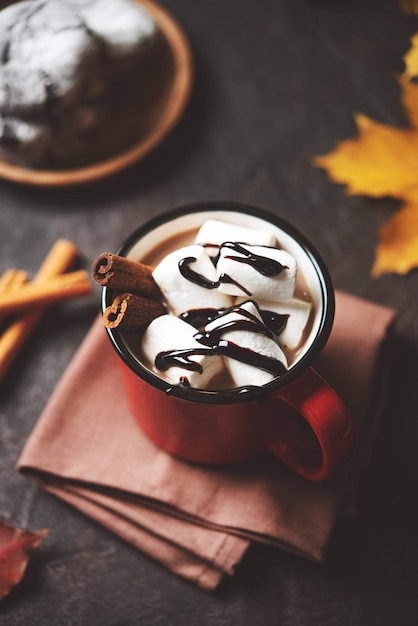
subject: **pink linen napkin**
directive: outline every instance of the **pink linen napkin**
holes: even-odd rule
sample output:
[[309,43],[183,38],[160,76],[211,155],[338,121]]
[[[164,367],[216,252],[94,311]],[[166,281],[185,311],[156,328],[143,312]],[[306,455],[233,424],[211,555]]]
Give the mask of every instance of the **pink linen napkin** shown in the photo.
[[334,327],[329,342],[315,367],[341,395],[352,414],[357,434],[354,453],[344,472],[334,484],[313,484],[299,478],[268,453],[239,464],[212,467],[183,462],[159,449],[145,437],[129,414],[124,397],[115,356],[100,319],[95,322],[57,386],[18,459],[18,469],[48,491],[64,500],[180,575],[205,589],[214,589],[225,575],[232,575],[252,541],[260,541],[318,560],[322,558],[335,521],[342,510],[354,511],[356,492],[363,468],[369,457],[382,406],[382,381],[386,371],[384,354],[395,315],[393,310],[338,292]]

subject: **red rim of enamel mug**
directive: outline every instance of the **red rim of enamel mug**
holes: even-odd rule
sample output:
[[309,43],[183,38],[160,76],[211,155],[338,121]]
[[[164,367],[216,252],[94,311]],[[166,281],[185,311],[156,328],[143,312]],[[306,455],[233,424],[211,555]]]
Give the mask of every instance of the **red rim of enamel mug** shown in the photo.
[[[165,212],[148,221],[131,233],[115,253],[125,257],[138,240],[156,228],[167,222],[190,213],[226,211],[247,214],[271,223],[286,233],[298,243],[309,258],[317,274],[320,286],[323,305],[315,339],[301,358],[285,375],[276,378],[262,386],[250,386],[218,391],[212,391],[189,388],[171,384],[150,371],[135,358],[127,348],[118,330],[106,329],[111,342],[118,355],[131,370],[147,382],[163,392],[188,401],[210,404],[229,404],[248,401],[261,402],[267,397],[283,388],[309,367],[322,351],[329,337],[333,325],[335,310],[334,289],[330,275],[322,258],[310,241],[298,230],[285,220],[267,211],[243,203],[223,201],[209,201],[186,205]],[[111,305],[114,297],[114,291],[104,286],[102,292],[102,310]]]

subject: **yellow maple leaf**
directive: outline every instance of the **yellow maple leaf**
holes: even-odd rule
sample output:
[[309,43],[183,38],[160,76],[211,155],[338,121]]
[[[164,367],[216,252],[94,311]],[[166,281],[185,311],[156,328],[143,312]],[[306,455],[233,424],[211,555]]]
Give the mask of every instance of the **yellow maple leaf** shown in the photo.
[[356,116],[358,134],[356,138],[343,141],[329,154],[315,158],[314,164],[325,169],[334,182],[344,184],[348,194],[360,194],[375,197],[391,196],[406,201],[401,209],[381,230],[379,244],[376,251],[376,259],[372,271],[374,277],[386,272],[395,272],[403,274],[418,266],[418,85],[411,82],[405,77],[400,77],[402,101],[411,125],[406,128],[396,128],[375,121],[361,114]]
[[380,241],[376,250],[376,256],[372,271],[372,275],[376,277],[388,272],[396,272],[400,274],[406,274],[412,269],[418,266],[418,188],[415,188],[414,193],[411,192],[411,197],[380,230]]
[[318,166],[326,169],[332,180],[337,183],[346,184],[349,195],[364,194],[374,197],[393,196],[399,198],[403,197],[407,188],[416,184],[418,179],[418,130],[412,129],[397,129],[376,122],[361,114],[357,114],[356,119],[358,130],[358,138],[340,142],[334,151],[324,156],[315,158],[314,163]]
[[405,66],[404,75],[405,77],[410,78],[416,77],[418,74],[418,32],[410,38],[411,44],[410,48],[404,56],[403,58]]
[[396,128],[375,121],[362,114],[356,116],[358,137],[340,142],[330,154],[314,158],[315,165],[326,169],[332,180],[347,186],[347,192],[352,195],[363,194],[375,197],[392,196],[398,198],[406,198],[408,187],[414,187],[418,182],[418,86],[401,77],[402,100],[411,124],[409,128]]

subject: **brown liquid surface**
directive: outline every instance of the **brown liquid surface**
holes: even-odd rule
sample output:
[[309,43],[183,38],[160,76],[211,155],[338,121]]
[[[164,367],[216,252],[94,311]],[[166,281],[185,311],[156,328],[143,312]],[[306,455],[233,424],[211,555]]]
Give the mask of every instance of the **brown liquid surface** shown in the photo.
[[171,252],[194,243],[194,240],[198,231],[197,229],[191,229],[191,230],[178,233],[167,239],[161,242],[140,259],[134,259],[155,268],[163,258]]

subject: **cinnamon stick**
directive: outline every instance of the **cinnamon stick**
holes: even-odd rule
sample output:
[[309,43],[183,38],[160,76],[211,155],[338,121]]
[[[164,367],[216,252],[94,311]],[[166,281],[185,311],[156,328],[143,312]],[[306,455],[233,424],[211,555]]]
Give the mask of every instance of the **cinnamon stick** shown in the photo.
[[151,299],[128,293],[124,293],[116,296],[112,304],[103,312],[103,320],[105,327],[113,329],[118,328],[121,330],[143,332],[152,320],[164,314],[166,310],[162,303]]
[[12,268],[7,270],[1,275],[0,280],[0,293],[2,293],[18,288],[22,285],[28,280],[28,274],[23,270]]
[[[44,312],[44,308],[39,308],[11,324],[3,333],[0,338],[0,382],[18,354],[25,344],[28,338],[39,322]],[[44,260],[35,277],[33,282],[37,284],[47,280],[54,276],[62,273],[70,267],[78,256],[78,250],[76,246],[68,240],[60,239],[53,246]]]
[[11,289],[3,293],[0,302],[0,316],[15,315],[27,311],[35,306],[43,306],[51,304],[75,297],[88,294],[92,291],[92,286],[87,273],[84,269],[54,277],[40,283],[36,282],[25,284],[19,289]]
[[161,293],[152,275],[153,268],[147,265],[110,253],[103,253],[97,257],[92,266],[92,277],[97,284],[108,287],[120,292],[127,292],[142,296],[147,296],[156,300],[161,299]]

